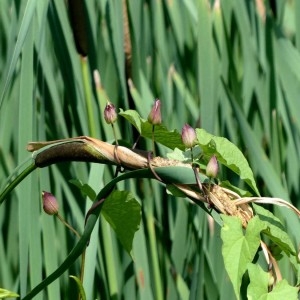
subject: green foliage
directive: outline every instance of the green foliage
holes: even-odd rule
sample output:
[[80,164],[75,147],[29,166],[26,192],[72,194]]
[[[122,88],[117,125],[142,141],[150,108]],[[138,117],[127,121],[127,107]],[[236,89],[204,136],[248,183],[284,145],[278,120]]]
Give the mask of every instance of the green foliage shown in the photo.
[[121,243],[126,251],[131,255],[132,248],[132,244],[135,232],[139,229],[141,218],[141,206],[129,192],[123,191],[113,191],[105,201],[103,206],[102,213],[105,218],[115,231]]
[[[114,138],[113,132],[103,119],[103,110],[108,99],[123,112],[115,125],[118,138],[131,145],[136,138],[136,128],[142,135],[137,148],[151,150],[152,126],[145,120],[156,97],[162,101],[163,124],[155,127],[156,155],[164,157],[172,149],[168,155],[190,161],[191,151],[184,151],[180,136],[181,127],[186,123],[198,128],[200,147],[194,148],[194,154],[203,170],[207,162],[198,158],[202,150],[209,155],[214,152],[225,168],[221,168],[220,185],[243,196],[253,193],[282,198],[299,207],[299,163],[300,130],[299,115],[300,1],[255,1],[228,0],[224,1],[85,1],[86,35],[88,42],[88,58],[83,58],[76,51],[68,9],[64,1],[14,1],[2,0],[0,14],[0,193],[0,277],[1,287],[16,291],[23,298],[55,270],[59,271],[41,286],[35,299],[76,299],[77,291],[71,287],[68,275],[80,273],[79,257],[87,244],[84,285],[87,299],[175,299],[179,298],[202,299],[232,299],[240,286],[240,276],[245,267],[229,271],[234,277],[234,289],[229,283],[221,253],[220,226],[216,223],[211,224],[204,210],[189,202],[165,193],[165,187],[153,180],[153,174],[142,170],[119,175],[118,190],[127,191],[140,203],[142,216],[139,230],[135,234],[132,248],[133,262],[114,231],[104,218],[93,215],[84,223],[92,202],[84,197],[95,199],[95,195],[116,183],[112,167],[86,163],[64,163],[38,170],[33,165],[27,166],[32,157],[24,150],[29,141],[52,140],[87,135],[112,143]],[[247,266],[249,281],[248,289],[242,281],[242,291],[247,289],[249,298],[268,297],[296,299],[297,289],[293,287],[299,280],[297,249],[300,243],[299,220],[293,212],[285,208],[268,206],[264,209],[253,206],[262,231],[245,229],[236,224],[234,232],[239,233],[240,251],[249,239],[262,238],[278,261],[283,279],[268,293],[267,275],[261,259]],[[55,219],[41,213],[41,190],[51,191],[59,201],[61,215],[83,235],[79,241]],[[180,167],[155,170],[165,181],[188,184],[191,191],[198,190],[193,171]],[[94,69],[99,71],[101,83],[94,83]],[[128,28],[123,13],[123,2],[127,4]],[[221,223],[218,213],[212,210],[212,216]],[[183,196],[178,189],[172,185],[174,194]],[[217,143],[217,148],[211,148],[211,138]],[[207,177],[200,175],[201,183],[207,183]],[[130,46],[126,34],[126,27],[130,33]],[[233,146],[234,155],[227,151]],[[257,280],[260,273],[263,280]]]
[[[237,299],[240,297],[240,288],[245,271],[248,270],[250,279],[250,283],[248,289],[248,296],[252,299],[257,299],[263,296],[264,292],[268,293],[270,274],[266,274],[261,270],[259,266],[250,264],[252,262],[260,244],[261,234],[267,236],[273,243],[277,245],[280,250],[285,252],[294,268],[295,274],[297,274],[298,264],[297,255],[295,251],[294,246],[290,238],[284,230],[283,226],[279,219],[274,216],[271,212],[255,204],[256,216],[250,220],[244,233],[241,222],[238,218],[223,216],[224,224],[221,231],[221,237],[223,241],[222,252],[224,259],[225,267],[233,285]],[[287,293],[291,292],[293,295],[292,299],[296,298],[297,290],[285,281],[280,283],[282,285],[276,287],[268,297],[275,297],[279,297],[276,292],[280,293],[287,289]],[[262,279],[261,283],[258,283],[260,276]],[[279,260],[282,257],[277,256]],[[254,270],[258,271],[255,274]]]
[[280,220],[274,216],[271,212],[257,205],[254,206],[256,214],[260,217],[259,218],[266,224],[266,229],[264,229],[263,233],[271,240],[278,245],[281,250],[285,252],[288,256],[296,256],[296,251],[294,246],[290,238],[286,232],[285,233],[284,227]]
[[236,296],[239,300],[240,288],[242,282],[242,278],[246,270],[249,263],[251,263],[255,255],[260,244],[260,232],[265,228],[263,223],[259,219],[257,216],[251,219],[244,234],[242,228],[241,221],[237,218],[225,216],[221,216],[224,222],[221,232],[221,237],[223,241],[222,252],[224,259],[224,263],[234,288]]
[[15,297],[19,297],[19,295],[13,292],[9,291],[5,289],[0,288],[0,299],[10,298]]
[[82,300],[86,300],[86,297],[85,292],[83,287],[82,282],[78,277],[74,276],[71,275],[70,278],[71,278],[75,281],[79,291],[80,299]]
[[259,194],[253,175],[253,173],[246,159],[240,150],[232,143],[228,139],[221,137],[217,137],[210,134],[203,129],[196,129],[199,144],[203,150],[204,154],[209,156],[216,155],[218,161],[226,166],[239,175],[242,180],[245,180],[258,196]]
[[276,299],[280,299],[284,298],[293,299],[297,299],[298,289],[289,285],[286,280],[279,281],[271,292],[268,291],[268,289],[272,284],[272,280],[269,273],[263,271],[261,267],[253,264],[248,264],[248,270],[250,279],[250,283],[247,292],[248,299],[269,299],[267,300]]
[[[170,132],[165,126],[161,125],[155,125],[155,141],[171,149],[178,148],[183,150],[185,148],[181,140],[181,135],[175,130]],[[133,110],[126,111],[121,111],[120,114],[122,116],[132,124],[138,131],[142,137],[151,138],[152,136],[152,124],[145,120],[141,118],[137,112]]]
[[72,179],[68,181],[75,185],[81,192],[83,197],[86,196],[92,201],[95,200],[96,196],[96,192],[87,184],[85,183],[81,183],[83,182],[77,179]]

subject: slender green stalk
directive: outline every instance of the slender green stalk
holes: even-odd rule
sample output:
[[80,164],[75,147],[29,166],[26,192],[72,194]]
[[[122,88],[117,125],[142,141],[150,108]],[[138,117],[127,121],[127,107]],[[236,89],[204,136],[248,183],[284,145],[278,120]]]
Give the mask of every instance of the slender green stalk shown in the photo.
[[75,280],[76,283],[78,288],[79,293],[78,294],[78,300],[86,300],[86,296],[84,288],[82,284],[82,282],[78,277],[70,275],[69,277]]
[[25,300],[32,299],[36,295],[65,272],[76,260],[83,252],[88,242],[91,233],[97,220],[102,207],[102,205],[97,207],[95,211],[91,215],[88,220],[83,234],[81,238],[77,244],[73,249],[65,260],[58,269],[51,274],[43,281],[37,286],[27,295],[22,299]]
[[[136,172],[132,172],[124,174],[116,178],[107,184],[100,192],[97,196],[92,206],[94,209],[90,210],[86,223],[84,231],[80,239],[76,245],[58,269],[57,269],[38,285],[28,294],[22,300],[27,300],[31,299],[44,289],[50,284],[64,273],[76,260],[85,250],[87,244],[90,238],[90,236],[98,218],[104,202],[104,200],[109,194],[117,182],[129,178],[133,176],[131,175],[141,176],[140,172],[145,175],[147,174],[153,177],[152,173],[147,170],[143,170]],[[99,199],[102,199],[100,203],[99,203]],[[96,201],[98,204],[95,205]]]
[[[143,169],[141,170],[134,171],[123,174],[109,182],[100,192],[97,196],[92,206],[95,205],[93,209],[90,211],[86,221],[86,225],[83,233],[80,239],[76,245],[64,261],[57,270],[56,270],[37,286],[27,295],[22,300],[27,300],[31,299],[50,284],[64,273],[76,260],[84,251],[89,240],[90,236],[98,218],[103,205],[104,200],[109,194],[117,182],[131,178],[150,178],[155,179],[154,174],[148,169]],[[162,179],[167,182],[172,182],[173,179],[181,181],[180,178],[184,181],[185,180],[193,180],[193,173],[190,169],[188,173],[186,167],[163,167],[159,168],[155,168],[155,170]],[[94,204],[99,201],[99,199],[104,199],[96,205]]]
[[116,131],[114,125],[114,123],[111,124],[112,127],[115,140],[117,147],[118,145],[118,143]]
[[103,238],[104,241],[106,241],[103,246],[104,250],[104,256],[106,257],[106,261],[107,279],[110,297],[113,297],[113,295],[117,295],[119,294],[118,289],[118,283],[117,268],[116,261],[114,261],[112,251],[113,253],[113,246],[111,232],[109,224],[103,220],[102,221],[102,231],[101,231]]
[[153,157],[157,156],[156,155],[155,150],[155,138],[154,137],[155,125],[153,125],[152,128],[152,145]]
[[89,74],[88,69],[88,62],[86,57],[81,57],[81,65],[82,73],[84,88],[85,97],[87,112],[87,118],[88,122],[89,134],[92,137],[96,137],[95,121],[93,112],[92,97],[90,86]]
[[154,220],[152,212],[151,211],[151,215],[147,217],[147,225],[149,233],[150,250],[152,261],[152,265],[154,281],[155,291],[155,299],[159,300],[163,300],[163,290],[161,277],[159,268],[159,264],[158,259],[156,237],[154,225],[155,220]]
[[[81,237],[79,233],[69,224],[68,224],[62,216],[58,214],[56,214],[56,217],[68,228],[79,238]],[[81,284],[83,283],[84,273],[85,255],[86,251],[84,248],[84,251],[82,253],[82,258],[80,272],[80,280]],[[78,300],[82,299],[82,290],[81,288],[78,296]]]
[[81,268],[80,271],[80,280],[83,284],[84,275],[85,261],[86,252],[86,249],[85,249],[82,254]]
[[78,237],[80,238],[80,234],[69,224],[67,223],[61,215],[57,214],[56,213],[57,218],[68,228]]
[[25,178],[34,170],[38,167],[35,166],[35,163],[33,163],[29,166],[20,174],[7,186],[1,194],[0,197],[0,205],[2,204],[9,193]]

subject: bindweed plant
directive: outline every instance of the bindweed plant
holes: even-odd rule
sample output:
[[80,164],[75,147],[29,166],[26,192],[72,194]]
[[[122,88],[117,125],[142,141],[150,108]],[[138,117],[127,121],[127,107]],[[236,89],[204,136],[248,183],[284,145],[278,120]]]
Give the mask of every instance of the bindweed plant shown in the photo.
[[[89,299],[171,300],[176,299],[296,299],[298,295],[299,277],[298,247],[300,243],[298,211],[291,203],[299,207],[299,162],[300,129],[299,118],[300,64],[300,16],[299,1],[242,1],[238,0],[148,1],[14,1],[2,0],[0,14],[1,55],[0,60],[0,198],[3,204],[0,208],[0,289],[0,298],[17,297],[15,290],[24,299]],[[30,141],[46,141],[28,143],[29,156],[23,147]],[[125,108],[117,114],[115,107]]]
[[[153,124],[143,118],[134,110],[121,111],[119,115],[127,120],[139,133],[141,137],[152,139],[170,149],[167,157],[153,156],[151,151],[125,147],[116,142],[115,145],[93,138],[85,136],[47,142],[30,142],[26,149],[32,153],[32,162],[12,180],[8,181],[0,196],[0,203],[4,202],[10,192],[36,168],[42,168],[65,161],[73,162],[80,161],[117,166],[116,176],[104,186],[98,194],[90,187],[77,181],[73,182],[79,189],[93,201],[85,219],[84,229],[73,249],[58,268],[31,291],[23,299],[31,299],[64,273],[84,252],[89,245],[90,236],[99,217],[104,217],[112,227],[125,250],[132,256],[132,243],[141,221],[141,206],[129,190],[116,190],[117,182],[133,179],[147,178],[157,180],[167,188],[168,192],[179,198],[186,197],[213,218],[221,227],[222,253],[225,266],[237,299],[239,298],[242,281],[248,278],[247,295],[250,300],[268,296],[279,299],[281,295],[289,299],[297,299],[298,287],[287,282],[282,276],[278,261],[283,256],[288,257],[294,273],[299,278],[299,261],[297,251],[280,220],[267,209],[257,204],[270,204],[284,206],[300,216],[299,210],[282,199],[262,197],[259,192],[250,166],[241,151],[226,138],[215,136],[200,128],[193,129],[186,123],[181,134],[174,130],[170,132],[164,124],[155,124],[155,135],[153,135]],[[219,164],[237,174],[249,186],[247,191],[241,190],[222,178],[215,179],[218,175]],[[58,206],[50,193],[43,192],[44,206],[50,214],[58,214]],[[82,282],[83,273],[80,277],[73,276],[79,287],[81,299],[85,298]],[[262,252],[264,260],[256,258]],[[271,240],[273,248],[268,247]],[[190,153],[196,153],[191,157]]]

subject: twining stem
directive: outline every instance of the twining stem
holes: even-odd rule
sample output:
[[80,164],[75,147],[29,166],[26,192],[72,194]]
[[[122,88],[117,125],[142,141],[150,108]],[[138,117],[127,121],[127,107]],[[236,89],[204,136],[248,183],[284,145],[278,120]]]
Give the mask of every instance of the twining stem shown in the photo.
[[114,123],[111,124],[113,132],[113,133],[115,140],[116,145],[118,146],[118,142],[115,128]]
[[67,227],[78,237],[80,238],[81,237],[79,233],[69,224],[65,221],[61,215],[57,214],[56,213],[57,218]]
[[157,156],[156,155],[155,148],[155,144],[154,135],[155,125],[152,125],[152,145],[153,157]]
[[[69,224],[68,224],[62,216],[57,213],[56,216],[64,225],[68,228],[79,238],[81,237],[79,233]],[[83,282],[84,275],[85,257],[86,249],[84,249],[81,256],[82,256],[80,271],[80,280],[82,284]],[[82,299],[79,293],[78,300]]]
[[256,203],[271,204],[280,206],[284,206],[289,208],[292,210],[300,217],[300,210],[290,203],[280,198],[273,197],[242,197],[244,198],[239,197],[238,199],[233,200],[233,203],[238,206],[238,205],[247,204],[252,202]]
[[199,177],[198,168],[199,167],[195,166],[193,162],[194,162],[193,149],[193,147],[191,147],[191,156],[192,166],[195,176],[196,182],[201,192],[202,190],[202,185]]
[[37,167],[34,162],[29,166],[11,182],[9,184],[0,195],[0,206],[2,203],[10,192],[25,178],[35,169],[37,168]]
[[[86,248],[85,248],[82,253],[81,257],[82,257],[81,263],[80,274],[80,279],[81,283],[83,283],[84,275],[85,260],[86,252]],[[80,293],[79,295],[79,300],[80,300]]]
[[137,145],[137,143],[138,143],[141,136],[140,134],[139,134],[136,140],[131,148],[131,149],[135,149]]
[[192,165],[194,160],[193,151],[193,147],[190,148],[191,153],[191,157]]

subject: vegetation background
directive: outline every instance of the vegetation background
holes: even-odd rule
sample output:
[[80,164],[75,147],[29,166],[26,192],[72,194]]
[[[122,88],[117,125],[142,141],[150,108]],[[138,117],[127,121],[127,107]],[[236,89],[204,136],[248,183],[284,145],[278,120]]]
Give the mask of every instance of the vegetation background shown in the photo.
[[[25,150],[27,142],[87,135],[111,142],[113,138],[111,128],[105,124],[102,114],[106,100],[110,99],[120,109],[135,109],[146,118],[155,98],[161,99],[164,124],[170,129],[180,130],[186,122],[195,127],[201,127],[213,134],[226,137],[241,148],[253,169],[261,195],[281,197],[299,207],[300,111],[300,2],[295,0],[253,1],[228,0],[224,1],[190,0],[174,1],[140,0],[129,1],[111,0],[85,1],[77,22],[85,14],[88,58],[84,59],[76,50],[72,30],[69,13],[72,5],[80,5],[81,1],[73,1],[1,0],[0,8],[0,185],[3,185],[15,168],[31,157]],[[220,227],[209,220],[204,212],[187,201],[169,196],[159,184],[145,179],[120,184],[118,189],[129,189],[142,204],[142,223],[133,243],[133,259],[124,251],[108,224],[102,217],[92,236],[86,259],[84,285],[88,299],[233,299],[233,290],[224,267],[221,254]],[[68,180],[77,179],[90,185],[98,192],[113,176],[112,168],[84,163],[65,163],[36,171],[20,185],[0,208],[0,287],[18,292],[23,296],[59,266],[74,245],[76,238],[57,220],[44,214],[41,208],[41,190],[51,191],[60,202],[60,212],[79,232],[83,229],[85,213],[91,204]],[[35,299],[73,299],[77,296],[75,284],[67,275],[79,275],[80,264],[80,260]],[[299,222],[293,213],[273,210],[286,223],[288,234],[300,245]],[[132,143],[137,133],[120,117],[117,130],[119,138]],[[288,262],[283,259],[280,263],[281,270],[291,284],[295,281]],[[239,178],[224,169],[220,177],[239,185]],[[141,140],[138,148],[151,149],[151,142]],[[102,82],[95,85],[94,70],[98,70]],[[158,146],[158,155],[166,155],[168,149]]]

